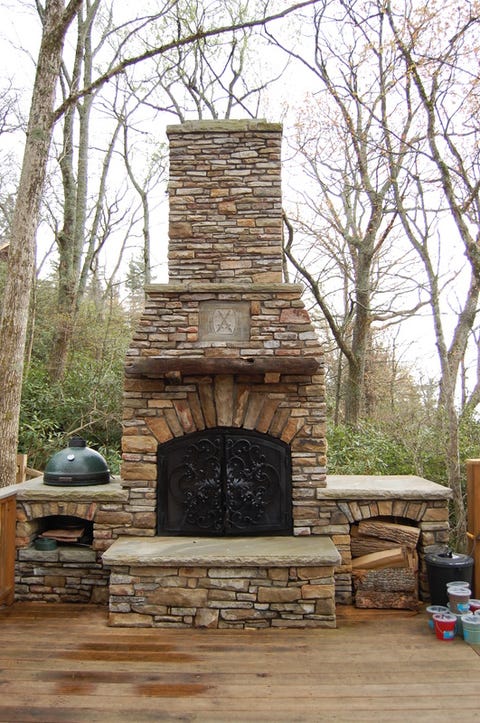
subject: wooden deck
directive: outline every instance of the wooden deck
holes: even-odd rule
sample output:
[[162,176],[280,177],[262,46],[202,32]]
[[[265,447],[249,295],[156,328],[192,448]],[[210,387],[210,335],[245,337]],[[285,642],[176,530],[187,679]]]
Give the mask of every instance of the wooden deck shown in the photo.
[[459,638],[451,642],[438,641],[428,628],[425,615],[402,611],[365,611],[339,607],[337,630],[277,630],[259,631],[124,629],[107,627],[107,609],[92,606],[19,603],[0,610],[0,721],[16,722],[69,723],[81,722],[206,721],[298,722],[313,721],[420,721],[424,723],[444,721],[480,721],[480,648],[471,647]]

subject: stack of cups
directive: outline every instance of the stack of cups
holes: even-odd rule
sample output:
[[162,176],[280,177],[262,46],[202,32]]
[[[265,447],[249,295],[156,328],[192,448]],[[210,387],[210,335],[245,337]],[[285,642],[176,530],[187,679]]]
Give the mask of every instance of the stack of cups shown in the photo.
[[453,640],[456,634],[457,620],[456,615],[448,611],[443,613],[436,613],[433,615],[434,627],[437,639],[446,641]]
[[448,607],[451,613],[456,616],[457,622],[455,631],[458,636],[463,637],[463,627],[462,616],[469,612],[470,608],[470,601],[471,591],[467,582],[463,581],[455,581],[447,583],[447,592],[449,600]]
[[448,607],[441,605],[431,605],[426,608],[426,611],[429,617],[428,620],[428,625],[431,630],[435,632],[435,628],[433,616],[436,614],[444,613],[448,613],[449,611]]
[[453,582],[451,583],[447,583],[447,592],[449,600],[449,608],[452,613],[459,615],[463,615],[469,612],[470,608],[470,604],[471,592],[470,588],[466,582]]

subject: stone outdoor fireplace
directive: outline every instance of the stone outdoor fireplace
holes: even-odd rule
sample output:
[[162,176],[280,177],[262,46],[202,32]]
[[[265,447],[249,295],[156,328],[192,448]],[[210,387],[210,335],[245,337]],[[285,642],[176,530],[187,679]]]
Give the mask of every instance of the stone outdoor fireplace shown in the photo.
[[[17,495],[17,600],[109,602],[109,624],[148,627],[336,627],[335,604],[352,602],[351,528],[370,518],[399,521],[419,527],[419,588],[424,599],[428,594],[423,556],[426,546],[448,542],[448,489],[417,477],[327,476],[324,365],[322,350],[302,297],[302,286],[282,281],[281,126],[258,120],[193,122],[167,128],[170,150],[169,283],[147,286],[144,310],[129,347],[125,368],[121,479],[96,487],[45,487],[40,478],[24,484]],[[32,545],[49,516],[72,516],[87,521],[92,543],[45,552]]]

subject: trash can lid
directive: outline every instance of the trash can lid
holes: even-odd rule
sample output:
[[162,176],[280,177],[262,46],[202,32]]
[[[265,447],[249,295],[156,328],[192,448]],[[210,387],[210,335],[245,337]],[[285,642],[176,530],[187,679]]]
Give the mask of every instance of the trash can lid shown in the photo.
[[448,549],[443,552],[429,553],[425,555],[425,560],[427,564],[431,564],[440,567],[453,567],[457,568],[466,567],[470,567],[473,563],[473,557],[463,554],[454,552]]

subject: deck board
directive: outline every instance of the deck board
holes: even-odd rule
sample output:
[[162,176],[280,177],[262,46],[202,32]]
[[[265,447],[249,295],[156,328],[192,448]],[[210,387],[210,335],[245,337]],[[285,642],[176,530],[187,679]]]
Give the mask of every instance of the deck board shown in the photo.
[[480,721],[480,651],[459,639],[449,642],[439,642],[427,627],[426,615],[403,611],[365,611],[337,607],[338,629],[292,630],[183,630],[108,628],[106,608],[84,605],[19,603],[0,610],[0,722],[35,721],[45,723],[92,721],[141,723],[151,721],[261,721],[422,721],[458,721]]

